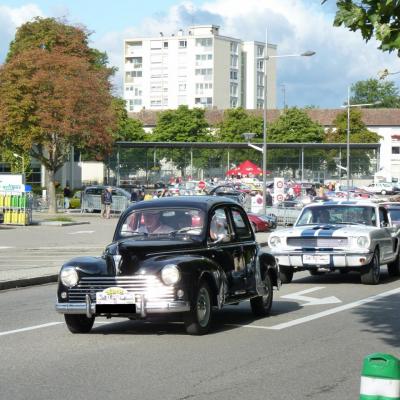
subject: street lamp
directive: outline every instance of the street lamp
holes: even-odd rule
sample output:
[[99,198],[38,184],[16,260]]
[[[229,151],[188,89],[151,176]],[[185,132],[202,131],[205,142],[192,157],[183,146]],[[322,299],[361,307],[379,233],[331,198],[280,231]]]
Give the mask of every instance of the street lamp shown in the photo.
[[376,105],[381,103],[381,101],[377,101],[372,103],[354,104],[350,104],[350,87],[348,87],[348,89],[347,104],[341,107],[346,107],[347,109],[347,138],[346,142],[347,160],[346,164],[347,176],[347,200],[349,200],[349,194],[350,168],[350,108],[353,107],[362,107],[367,106]]
[[25,172],[24,157],[19,155],[20,154],[14,153],[13,152],[13,156],[17,158],[20,158],[22,161],[22,173],[23,179],[24,181]]
[[387,76],[392,75],[400,74],[400,71],[392,72],[391,73],[388,69],[384,69],[384,70],[379,72],[378,75],[380,80],[382,80],[386,78]]
[[265,47],[264,58],[264,87],[263,120],[263,145],[262,149],[263,157],[262,174],[263,172],[263,213],[266,213],[266,178],[267,156],[267,60],[274,58],[300,57],[307,57],[312,56],[316,53],[313,51],[307,51],[300,54],[294,54],[274,55],[268,56],[268,30],[266,29]]

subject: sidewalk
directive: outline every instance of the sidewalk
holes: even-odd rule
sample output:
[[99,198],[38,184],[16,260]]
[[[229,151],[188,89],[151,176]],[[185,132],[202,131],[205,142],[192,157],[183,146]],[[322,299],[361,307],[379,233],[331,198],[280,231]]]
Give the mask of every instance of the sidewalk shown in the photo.
[[[99,214],[60,214],[64,216],[70,216],[74,221],[74,225],[82,225],[82,230],[99,230],[99,223],[104,224],[104,228],[107,232],[106,239],[99,240],[96,233],[90,237],[91,243],[82,243],[78,241],[56,245],[43,241],[40,246],[25,239],[31,235],[44,236],[54,233],[53,236],[64,232],[71,224],[65,223],[65,225],[50,226],[42,223],[53,216],[45,213],[34,213],[33,218],[34,224],[28,227],[0,226],[0,235],[13,235],[23,241],[22,247],[18,248],[9,242],[0,241],[0,290],[50,283],[57,281],[60,268],[63,262],[77,256],[101,256],[105,246],[111,239],[117,218],[100,221]],[[262,247],[266,246],[269,233],[256,233],[257,240]],[[22,261],[16,262],[25,257],[30,260],[29,265],[24,266]],[[50,233],[45,231],[51,229]]]

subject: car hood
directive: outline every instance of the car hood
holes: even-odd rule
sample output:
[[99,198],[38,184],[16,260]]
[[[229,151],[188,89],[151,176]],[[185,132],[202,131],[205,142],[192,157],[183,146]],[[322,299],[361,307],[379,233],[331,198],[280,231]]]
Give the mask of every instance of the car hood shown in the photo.
[[318,237],[340,237],[347,236],[364,235],[373,230],[377,229],[376,227],[363,225],[322,224],[317,224],[315,225],[299,226],[278,231],[275,233],[281,236],[300,237],[311,237],[309,236]]

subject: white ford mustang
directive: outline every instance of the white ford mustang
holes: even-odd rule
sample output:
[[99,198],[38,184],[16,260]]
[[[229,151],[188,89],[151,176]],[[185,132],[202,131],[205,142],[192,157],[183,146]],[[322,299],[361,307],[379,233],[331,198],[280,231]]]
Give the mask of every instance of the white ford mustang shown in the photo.
[[323,271],[339,270],[344,273],[355,269],[361,273],[361,282],[365,284],[378,284],[380,277],[380,268],[382,264],[387,264],[389,276],[400,276],[399,238],[400,234],[399,228],[392,225],[390,218],[385,208],[371,202],[357,201],[330,201],[323,203],[311,204],[303,209],[293,227],[276,231],[269,236],[269,245],[272,253],[278,261],[280,266],[281,279],[284,284],[292,281],[294,271],[308,270],[313,275]]

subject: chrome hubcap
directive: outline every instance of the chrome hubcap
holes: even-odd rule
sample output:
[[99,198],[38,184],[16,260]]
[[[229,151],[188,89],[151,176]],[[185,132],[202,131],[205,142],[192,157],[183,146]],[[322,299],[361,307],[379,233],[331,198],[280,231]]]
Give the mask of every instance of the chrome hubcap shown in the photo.
[[208,292],[205,288],[201,288],[199,292],[199,293],[197,301],[197,316],[199,324],[203,327],[207,325],[210,314],[210,300]]

